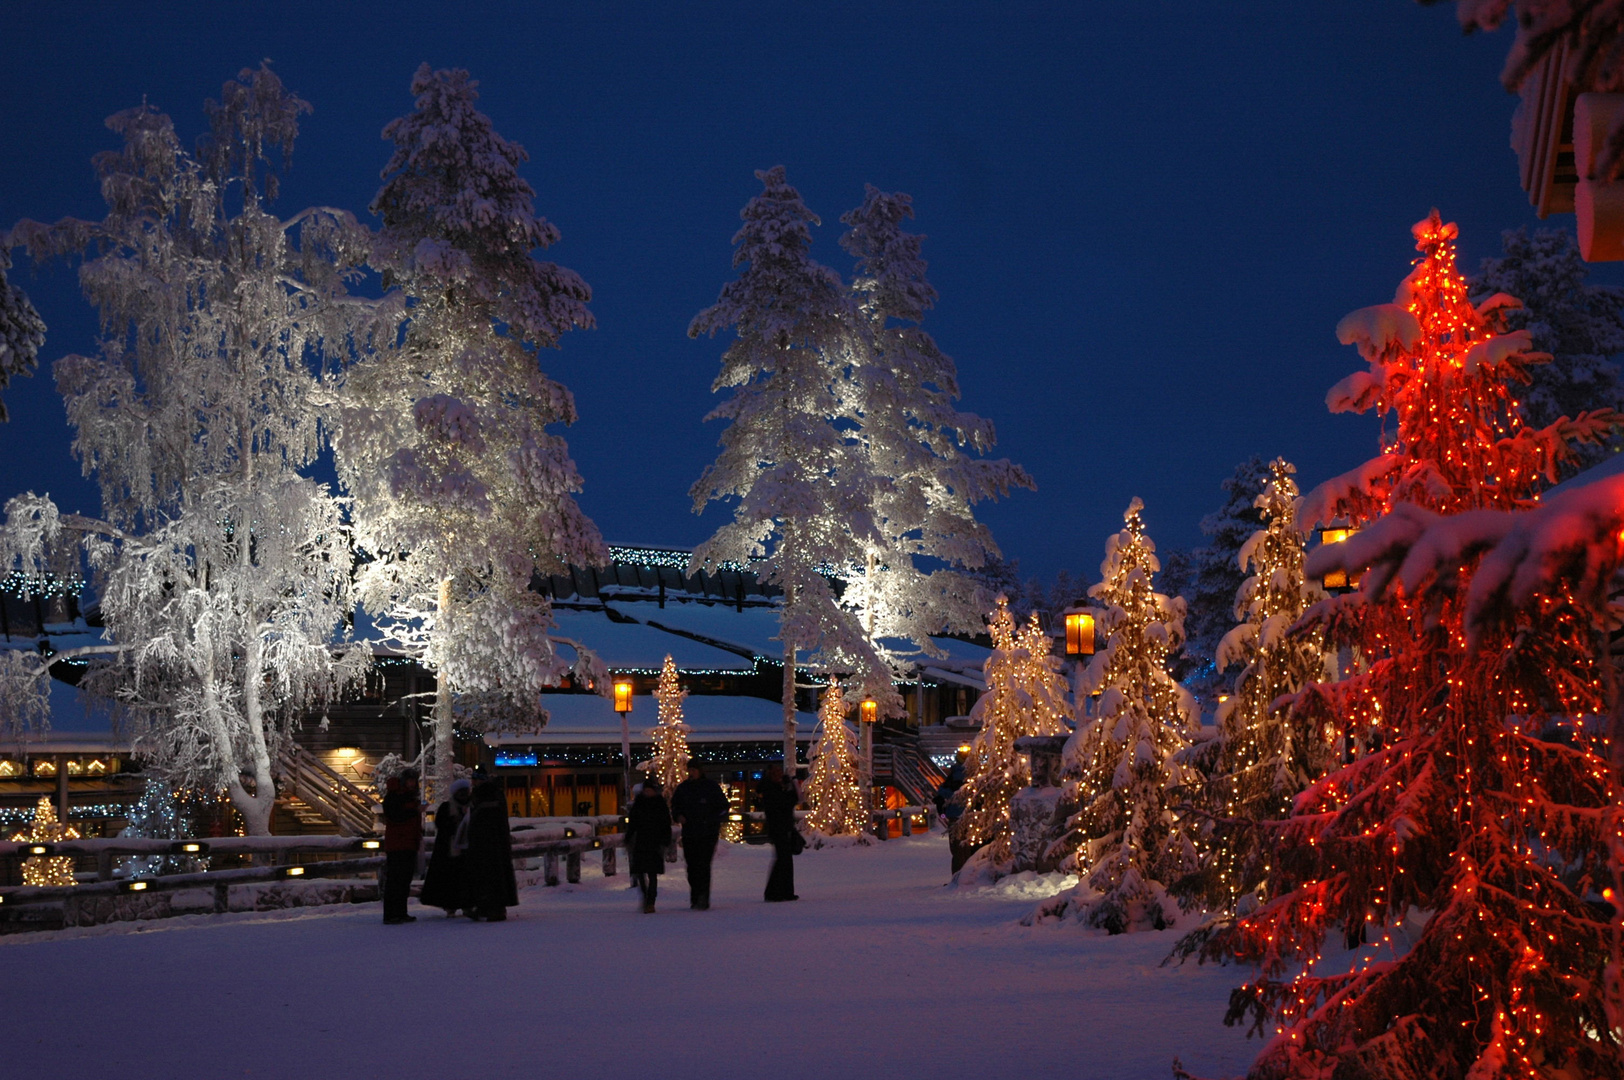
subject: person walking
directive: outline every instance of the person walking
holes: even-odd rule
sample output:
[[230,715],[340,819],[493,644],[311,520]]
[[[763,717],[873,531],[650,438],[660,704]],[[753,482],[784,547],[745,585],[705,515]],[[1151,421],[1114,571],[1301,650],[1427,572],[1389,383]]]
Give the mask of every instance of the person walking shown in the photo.
[[642,786],[628,813],[625,842],[628,852],[631,874],[640,876],[642,887],[642,912],[654,914],[659,878],[665,867],[665,852],[672,839],[672,824],[671,815],[657,778],[649,778]]
[[456,914],[466,904],[464,880],[466,854],[469,841],[467,825],[472,788],[470,780],[463,778],[452,782],[449,798],[440,804],[435,816],[435,840],[419,898],[422,905],[444,908],[448,917]]
[[690,759],[687,778],[675,788],[671,803],[672,816],[682,828],[681,840],[690,892],[690,907],[696,910],[708,910],[710,905],[711,866],[729,804],[727,795],[717,782],[706,777],[701,764]]
[[407,911],[410,884],[414,876],[424,833],[422,818],[423,805],[419,796],[417,771],[409,769],[386,781],[386,793],[383,802],[385,867],[382,888],[383,924],[392,925],[416,921]]
[[500,781],[491,777],[482,769],[476,769],[468,814],[467,833],[468,841],[465,859],[465,912],[470,918],[494,922],[506,920],[506,908],[518,904],[515,872],[513,868],[505,791]]
[[796,825],[794,812],[799,800],[799,793],[794,781],[786,777],[782,765],[776,762],[768,766],[758,800],[765,815],[766,834],[774,849],[775,856],[764,892],[766,902],[798,901],[794,884],[793,856],[805,847],[805,841]]

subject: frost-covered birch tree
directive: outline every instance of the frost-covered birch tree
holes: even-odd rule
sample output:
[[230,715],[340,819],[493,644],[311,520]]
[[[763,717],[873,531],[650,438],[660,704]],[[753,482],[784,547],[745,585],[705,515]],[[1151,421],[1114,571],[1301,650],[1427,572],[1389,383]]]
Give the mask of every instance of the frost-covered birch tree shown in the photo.
[[[930,636],[945,632],[980,632],[989,597],[969,571],[979,570],[1001,554],[988,528],[974,517],[974,504],[1007,495],[1011,487],[1036,488],[1027,471],[1005,459],[985,459],[997,439],[991,422],[955,407],[960,392],[955,365],[921,324],[938,299],[921,254],[922,237],[902,227],[913,215],[911,196],[866,186],[863,204],[840,218],[849,228],[841,244],[856,260],[852,290],[865,327],[852,339],[866,350],[840,385],[849,398],[844,411],[854,418],[871,488],[871,528],[864,539],[862,560],[848,580],[845,602],[858,613],[864,633],[894,668],[906,664],[909,654],[941,655]],[[870,696],[893,695],[887,685],[862,687]]]
[[719,456],[690,490],[697,513],[713,500],[732,506],[733,516],[693,553],[693,568],[747,563],[761,579],[784,590],[779,633],[784,652],[783,699],[785,767],[794,769],[795,675],[798,652],[806,651],[815,665],[849,674],[852,681],[890,693],[888,668],[851,609],[844,606],[828,576],[865,564],[870,547],[878,540],[866,454],[856,436],[849,384],[855,367],[864,361],[863,323],[840,276],[811,258],[811,225],[819,223],[779,166],[756,174],[764,188],[741,212],[744,223],[733,238],[739,277],[723,287],[717,303],[701,312],[689,326],[690,337],[733,332],[712,390],[729,394],[706,418],[727,420]]
[[[323,448],[322,376],[333,355],[370,334],[375,305],[346,298],[344,280],[365,254],[364,234],[344,212],[314,207],[282,220],[267,209],[307,106],[263,66],[225,84],[220,101],[208,103],[210,130],[195,155],[182,148],[169,117],[143,105],[109,119],[124,145],[95,159],[109,213],[100,222],[21,223],[11,236],[38,257],[82,253],[81,286],[101,317],[99,351],[60,358],[53,368],[75,435],[74,452],[101,489],[101,517],[61,513],[48,497],[29,494],[10,501],[2,543],[7,566],[32,576],[73,571],[82,552],[105,624],[105,643],[56,655],[84,654],[92,663],[82,686],[115,700],[138,753],[177,786],[225,789],[252,833],[268,832],[277,755],[301,712],[331,697],[360,672],[364,657],[335,644],[349,611],[350,545],[338,498],[303,473]],[[25,689],[31,674],[13,663],[8,686]]]
[[437,780],[449,783],[453,720],[481,728],[534,729],[547,722],[539,692],[569,674],[603,683],[603,673],[588,650],[556,636],[549,600],[529,588],[534,573],[608,562],[601,536],[573,498],[582,482],[563,437],[548,428],[576,420],[574,397],[540,369],[539,354],[572,328],[592,326],[589,287],[576,273],[534,255],[559,240],[559,230],[534,210],[534,191],[519,173],[524,148],[503,138],[475,105],[477,84],[462,70],[433,70],[425,63],[412,78],[415,110],[383,129],[395,149],[372,207],[382,220],[372,262],[408,301],[406,326],[398,348],[377,352],[348,369],[341,397],[341,425],[335,442],[341,479],[353,498],[357,543],[370,557],[358,580],[358,595],[389,641],[437,672],[430,764]]

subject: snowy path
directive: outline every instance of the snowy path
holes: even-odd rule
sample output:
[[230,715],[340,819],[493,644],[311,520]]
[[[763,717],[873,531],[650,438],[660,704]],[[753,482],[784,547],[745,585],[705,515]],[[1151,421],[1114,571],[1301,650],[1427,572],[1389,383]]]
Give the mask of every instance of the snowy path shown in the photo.
[[0,1013],[5,1019],[4,1074],[58,1078],[340,1078],[657,1077],[663,1080],[864,1076],[914,1080],[1015,1077],[1116,1080],[1168,1080],[1173,1055],[1207,1076],[1241,1073],[1259,1048],[1220,1022],[1235,970],[1158,966],[1175,937],[1170,933],[1109,937],[1068,927],[1023,928],[1014,922],[1032,901],[944,890],[947,856],[942,838],[926,836],[868,849],[809,852],[797,860],[798,904],[761,904],[768,850],[735,847],[718,860],[713,910],[689,912],[681,873],[664,878],[660,915],[637,914],[624,876],[604,880],[590,865],[580,886],[527,889],[506,924],[476,924],[413,908],[418,923],[384,928],[375,906],[271,914],[204,917],[0,939]]

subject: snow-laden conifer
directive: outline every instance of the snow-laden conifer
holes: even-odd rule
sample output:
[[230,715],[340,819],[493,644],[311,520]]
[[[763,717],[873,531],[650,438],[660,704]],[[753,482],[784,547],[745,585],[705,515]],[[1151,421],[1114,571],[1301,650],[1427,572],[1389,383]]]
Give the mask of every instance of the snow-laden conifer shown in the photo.
[[1183,600],[1156,593],[1152,579],[1158,568],[1153,544],[1144,531],[1141,500],[1134,498],[1124,516],[1125,528],[1109,539],[1100,581],[1089,593],[1105,606],[1097,625],[1106,642],[1076,680],[1079,701],[1097,692],[1098,698],[1064,748],[1062,762],[1067,791],[1079,805],[1063,841],[1073,850],[1063,865],[1084,878],[1078,887],[1043,904],[1034,915],[1071,917],[1113,932],[1173,925],[1177,912],[1165,889],[1196,868],[1192,824],[1175,809],[1193,776],[1176,758],[1188,746],[1197,723],[1193,700],[1168,672],[1169,656],[1182,640]]
[[[36,368],[38,352],[44,343],[45,325],[25,294],[7,280],[6,272],[11,266],[10,252],[5,244],[0,244],[0,391],[15,377],[32,375]],[[9,418],[3,400],[0,398],[0,423]]]
[[[1006,459],[983,458],[997,440],[991,422],[954,406],[960,393],[955,365],[921,324],[939,295],[926,276],[927,264],[921,255],[922,238],[903,227],[914,216],[911,197],[867,186],[863,204],[840,218],[849,228],[841,244],[856,260],[852,288],[866,326],[854,339],[865,350],[840,385],[850,399],[844,411],[854,420],[872,489],[872,525],[862,561],[848,579],[845,602],[858,611],[865,634],[898,669],[913,654],[940,655],[931,634],[979,631],[989,597],[968,571],[978,570],[1000,554],[988,528],[974,517],[974,504],[1006,495],[1011,487],[1035,487],[1027,472]],[[871,695],[889,692],[888,686],[863,688]]]
[[[277,189],[277,157],[290,154],[305,105],[264,66],[225,84],[220,102],[209,102],[211,128],[196,157],[181,147],[169,118],[144,105],[110,118],[123,148],[96,158],[109,213],[99,223],[68,219],[48,228],[25,221],[12,233],[38,256],[85,251],[81,285],[101,316],[99,352],[63,357],[53,368],[75,434],[74,451],[101,489],[102,517],[62,514],[48,498],[30,494],[10,500],[3,537],[6,562],[31,577],[73,574],[81,548],[105,626],[105,644],[73,650],[92,662],[81,686],[114,699],[138,754],[176,786],[226,791],[252,833],[268,832],[278,754],[300,716],[330,699],[359,674],[366,657],[335,643],[350,612],[351,550],[340,499],[305,474],[323,448],[326,422],[322,377],[345,347],[373,332],[376,306],[347,296],[344,281],[367,251],[363,231],[343,212],[314,207],[282,220],[267,208]],[[13,663],[8,685],[24,682]]]
[[851,732],[844,719],[849,708],[840,681],[831,682],[824,694],[820,707],[816,741],[811,756],[809,776],[803,789],[808,808],[806,823],[814,831],[830,836],[860,836],[866,834],[871,820],[868,799],[859,782],[861,775]]
[[784,752],[787,767],[794,768],[795,668],[801,652],[817,667],[845,673],[864,688],[892,696],[887,666],[851,609],[843,605],[829,576],[866,565],[868,552],[878,538],[868,462],[854,431],[849,382],[853,366],[863,363],[865,324],[839,275],[811,258],[811,225],[819,223],[779,166],[756,174],[764,188],[740,212],[744,223],[732,239],[739,276],[724,286],[716,303],[696,316],[689,328],[690,337],[732,332],[712,389],[728,396],[706,418],[726,420],[719,455],[690,490],[697,513],[713,500],[731,506],[732,518],[693,552],[693,568],[746,565],[765,582],[783,589],[779,634],[783,649]]
[[410,306],[399,346],[380,349],[346,371],[335,443],[341,479],[353,498],[357,543],[370,556],[358,583],[358,594],[389,642],[437,672],[430,773],[441,783],[449,781],[453,720],[478,728],[535,729],[547,720],[539,692],[570,674],[607,685],[590,654],[576,644],[560,653],[549,601],[529,588],[533,575],[608,561],[599,532],[572,498],[582,484],[563,437],[547,429],[577,418],[570,391],[541,372],[537,356],[572,328],[592,326],[588,287],[577,274],[534,255],[559,239],[558,230],[533,210],[534,192],[518,171],[526,152],[500,135],[476,105],[476,84],[464,70],[432,70],[425,63],[412,78],[415,110],[383,129],[395,149],[372,207],[382,221],[372,260]]
[[1269,480],[1254,500],[1265,524],[1243,544],[1236,563],[1249,574],[1234,596],[1235,617],[1243,620],[1220,641],[1215,655],[1221,670],[1239,664],[1242,669],[1229,694],[1217,707],[1217,740],[1204,800],[1212,818],[1202,845],[1202,871],[1187,882],[1189,892],[1216,910],[1233,910],[1238,898],[1259,888],[1271,871],[1272,845],[1257,823],[1285,818],[1296,795],[1335,765],[1336,731],[1287,707],[1293,695],[1334,675],[1323,629],[1316,627],[1295,635],[1288,632],[1310,607],[1324,598],[1324,591],[1304,574],[1305,540],[1297,521],[1298,493],[1292,464],[1278,458],[1269,465]]
[[681,687],[677,669],[671,654],[666,654],[654,693],[657,704],[657,723],[648,731],[654,752],[646,770],[660,781],[665,797],[669,800],[678,785],[685,780],[690,753],[686,735],[690,728],[684,721],[683,702],[689,692]]
[[1023,737],[1067,734],[1073,713],[1059,659],[1051,655],[1051,642],[1035,614],[1021,627],[1016,626],[1006,597],[998,596],[996,609],[986,623],[994,646],[983,667],[986,690],[972,707],[971,718],[980,726],[965,763],[966,779],[957,799],[964,811],[952,828],[961,846],[984,847],[994,868],[1007,869],[1011,859],[1011,799],[1031,781],[1027,757],[1016,749],[1014,741]]

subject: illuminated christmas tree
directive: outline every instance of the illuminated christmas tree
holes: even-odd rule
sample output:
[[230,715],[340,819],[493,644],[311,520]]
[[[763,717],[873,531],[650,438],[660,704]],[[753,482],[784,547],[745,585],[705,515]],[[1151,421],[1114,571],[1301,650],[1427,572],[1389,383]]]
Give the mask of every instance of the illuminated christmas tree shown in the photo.
[[1069,730],[1067,723],[1073,714],[1058,659],[1050,655],[1051,642],[1035,618],[1017,631],[1006,597],[998,596],[997,607],[988,624],[994,647],[983,668],[987,692],[977,699],[970,716],[980,726],[965,764],[966,780],[958,798],[965,810],[953,828],[960,843],[968,847],[987,846],[989,859],[1000,868],[1011,861],[1010,801],[1030,781],[1028,759],[1015,749],[1015,740],[1025,736],[1066,734]]
[[671,655],[666,654],[655,691],[658,710],[657,724],[649,731],[654,751],[648,772],[659,779],[668,801],[677,785],[685,779],[690,755],[686,737],[689,727],[683,720],[683,704],[688,692],[680,686],[677,670]]
[[[1297,1077],[1622,1077],[1619,931],[1613,906],[1617,878],[1618,794],[1598,732],[1606,694],[1596,652],[1605,642],[1561,587],[1473,649],[1464,628],[1463,599],[1479,558],[1459,557],[1441,587],[1421,593],[1416,580],[1368,572],[1358,594],[1319,606],[1314,614],[1334,639],[1358,646],[1366,663],[1345,681],[1305,689],[1293,708],[1314,719],[1376,732],[1358,759],[1313,783],[1270,839],[1276,851],[1265,905],[1207,944],[1205,956],[1254,961],[1260,975],[1233,993],[1229,1016],[1274,1034],[1250,1072],[1254,1079]],[[1605,409],[1535,431],[1525,427],[1510,384],[1527,384],[1527,366],[1540,362],[1525,331],[1502,332],[1501,315],[1517,302],[1501,294],[1473,307],[1455,263],[1456,228],[1434,214],[1413,229],[1420,255],[1392,304],[1355,311],[1337,327],[1342,342],[1358,345],[1369,367],[1341,382],[1327,398],[1332,410],[1393,412],[1392,436],[1375,460],[1318,488],[1304,504],[1304,522],[1341,517],[1403,532],[1429,521],[1455,522],[1437,540],[1463,552],[1478,528],[1535,503],[1542,477],[1554,476],[1575,440],[1594,441],[1616,418]],[[1324,938],[1335,931],[1337,945],[1370,943],[1350,956],[1323,957]],[[1402,946],[1390,929],[1416,911],[1428,913],[1423,927],[1410,920]]]
[[1182,641],[1183,600],[1156,593],[1151,582],[1159,566],[1141,516],[1143,503],[1135,497],[1124,516],[1125,528],[1109,539],[1100,582],[1089,593],[1106,605],[1097,623],[1107,642],[1078,678],[1078,699],[1098,691],[1097,703],[1064,748],[1062,762],[1068,789],[1074,791],[1079,809],[1068,824],[1067,842],[1074,852],[1064,864],[1084,877],[1079,887],[1043,903],[1035,916],[1065,916],[1116,933],[1138,928],[1162,928],[1175,922],[1177,911],[1165,888],[1195,869],[1196,849],[1187,824],[1174,809],[1183,797],[1175,792],[1195,779],[1175,756],[1187,747],[1197,720],[1193,700],[1168,672],[1170,657]]
[[867,831],[870,819],[870,808],[859,783],[860,774],[852,737],[844,718],[849,707],[839,682],[835,680],[825,691],[819,713],[818,735],[805,791],[805,797],[809,810],[806,820],[811,829],[827,835],[864,835]]
[[[12,841],[35,844],[47,844],[80,838],[77,830],[58,821],[55,808],[49,797],[42,797],[37,805],[35,815],[28,829],[11,836]],[[23,862],[23,884],[31,886],[71,886],[75,884],[73,874],[74,858],[70,856],[31,856]]]
[[1251,823],[1285,818],[1296,795],[1335,765],[1335,730],[1302,712],[1291,714],[1280,700],[1330,676],[1323,629],[1316,627],[1295,636],[1287,632],[1325,592],[1304,575],[1305,540],[1297,522],[1298,493],[1292,464],[1278,458],[1268,466],[1269,478],[1255,503],[1265,524],[1246,541],[1239,554],[1240,567],[1251,572],[1235,595],[1236,616],[1244,620],[1220,641],[1216,655],[1220,669],[1244,664],[1231,693],[1218,705],[1216,759],[1206,793],[1213,815],[1213,832],[1203,839],[1202,870],[1181,893],[1196,896],[1215,909],[1232,910],[1240,897],[1259,887],[1271,868],[1269,843]]

